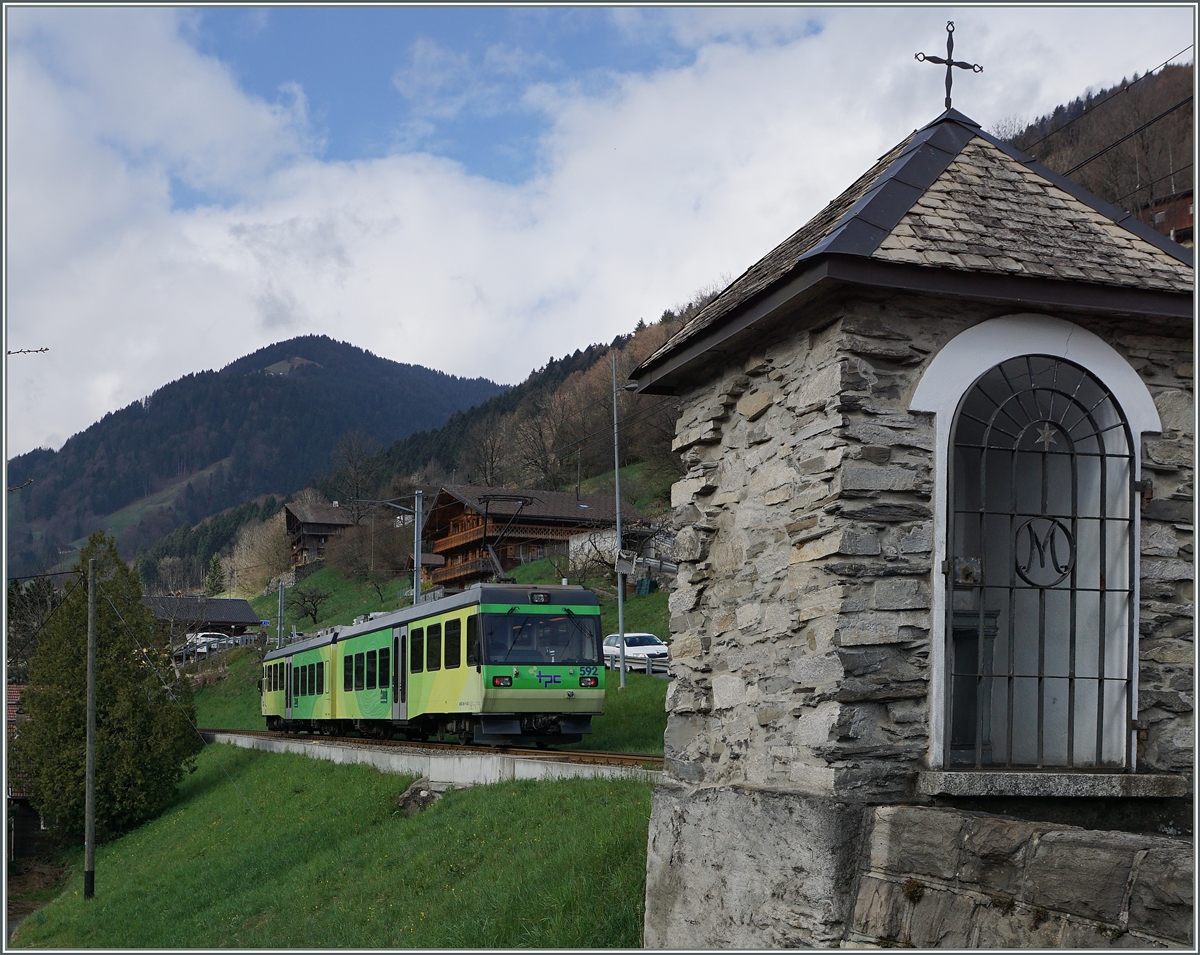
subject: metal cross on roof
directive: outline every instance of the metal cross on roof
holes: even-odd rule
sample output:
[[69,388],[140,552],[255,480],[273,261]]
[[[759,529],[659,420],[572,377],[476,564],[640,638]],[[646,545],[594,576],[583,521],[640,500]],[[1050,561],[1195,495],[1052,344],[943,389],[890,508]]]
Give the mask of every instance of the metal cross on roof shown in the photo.
[[951,107],[952,68],[957,67],[971,70],[976,73],[984,71],[981,65],[960,61],[956,61],[952,59],[954,25],[953,21],[947,21],[947,57],[943,58],[931,55],[926,55],[920,52],[915,55],[916,60],[923,62],[927,61],[937,64],[946,66],[946,89],[945,106],[947,110]]

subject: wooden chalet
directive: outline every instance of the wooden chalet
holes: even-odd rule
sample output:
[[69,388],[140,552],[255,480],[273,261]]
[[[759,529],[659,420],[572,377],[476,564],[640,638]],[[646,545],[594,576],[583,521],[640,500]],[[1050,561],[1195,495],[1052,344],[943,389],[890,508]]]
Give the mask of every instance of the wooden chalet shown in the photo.
[[291,546],[291,566],[296,567],[310,564],[324,559],[325,547],[329,538],[341,532],[354,523],[349,513],[335,503],[331,505],[321,504],[291,503],[284,506],[286,529]]
[[[611,496],[577,495],[574,491],[563,492],[470,486],[444,486],[426,497],[427,516],[423,536],[435,555],[445,558],[444,566],[431,569],[427,577],[433,584],[459,590],[473,583],[491,580],[498,575],[497,563],[504,572],[529,561],[567,553],[569,537],[589,529],[615,527],[615,502]],[[634,508],[622,503],[622,520],[632,525],[640,518]]]

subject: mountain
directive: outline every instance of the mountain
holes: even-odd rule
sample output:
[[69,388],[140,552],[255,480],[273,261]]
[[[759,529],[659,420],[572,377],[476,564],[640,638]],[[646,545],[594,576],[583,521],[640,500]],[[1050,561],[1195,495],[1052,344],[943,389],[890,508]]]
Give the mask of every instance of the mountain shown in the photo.
[[9,460],[8,485],[17,486],[32,478],[33,484],[8,496],[9,575],[19,575],[56,562],[65,545],[102,526],[116,533],[125,557],[177,528],[266,493],[288,494],[334,466],[338,442],[350,432],[360,432],[384,446],[412,433],[439,427],[452,415],[506,390],[486,379],[463,379],[419,366],[395,362],[325,336],[304,336],[261,348],[219,370],[188,375],[113,413],[68,440],[58,452],[39,449]]

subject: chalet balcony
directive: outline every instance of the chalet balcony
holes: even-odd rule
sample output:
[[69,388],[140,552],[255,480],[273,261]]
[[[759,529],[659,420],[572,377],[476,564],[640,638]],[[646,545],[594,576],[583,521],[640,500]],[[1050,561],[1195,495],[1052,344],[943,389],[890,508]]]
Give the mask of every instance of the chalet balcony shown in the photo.
[[491,576],[496,570],[490,558],[482,558],[467,561],[435,569],[430,573],[429,578],[433,584],[440,585],[482,575]]
[[[534,524],[514,524],[505,535],[506,540],[566,540],[573,535],[588,530],[587,526],[558,527]],[[482,541],[484,537],[484,526],[480,525],[432,541],[432,549],[434,553],[445,553],[470,544]],[[490,542],[495,543],[496,539],[504,529],[506,522],[498,522],[488,521],[487,536]]]

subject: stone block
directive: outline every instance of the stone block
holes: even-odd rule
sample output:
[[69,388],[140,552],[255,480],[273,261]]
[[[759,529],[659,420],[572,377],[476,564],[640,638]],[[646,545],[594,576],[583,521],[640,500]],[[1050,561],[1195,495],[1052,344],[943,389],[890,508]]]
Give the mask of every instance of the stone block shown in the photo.
[[824,367],[800,382],[799,386],[786,401],[787,406],[798,413],[802,413],[822,407],[841,390],[845,361],[838,361]]
[[896,578],[875,581],[873,588],[873,606],[879,610],[893,610],[924,609],[929,607],[931,602],[928,585],[923,580]]
[[1059,830],[1043,833],[1030,848],[1031,856],[1026,867],[1021,900],[1031,905],[1068,912],[1107,922],[1117,922],[1122,913],[1125,891],[1136,854],[1136,844],[1131,845],[1125,840],[1114,844],[1115,833],[1100,833],[1081,830]]
[[747,420],[754,421],[764,413],[776,401],[776,395],[771,391],[763,389],[751,392],[743,395],[737,402],[736,406],[738,413],[744,416]]
[[1014,899],[1019,894],[1028,845],[1035,831],[1029,824],[997,817],[977,816],[969,819],[964,826],[959,868],[955,876],[963,883],[969,883],[985,894]]
[[1168,581],[1187,580],[1192,580],[1194,575],[1193,566],[1190,562],[1182,560],[1159,558],[1146,558],[1141,561],[1140,572],[1142,578]]
[[701,477],[687,478],[677,482],[672,486],[671,495],[671,504],[672,508],[684,506],[693,502],[694,497],[702,495],[710,494],[718,487],[715,481],[709,474]]
[[908,936],[904,944],[922,948],[938,948],[963,949],[969,947],[973,915],[979,904],[975,899],[955,892],[933,887],[926,887],[920,894],[919,900],[915,902],[908,900],[912,909],[909,921]]
[[960,834],[968,817],[964,813],[948,810],[914,807],[880,807],[874,810],[874,825],[870,836],[869,863],[871,870],[902,876],[924,876],[949,881],[954,879],[958,866]]
[[1191,443],[1167,439],[1158,439],[1148,438],[1143,441],[1143,450],[1149,459],[1157,464],[1173,468],[1193,466],[1195,457],[1194,448]]
[[730,674],[723,674],[712,678],[712,705],[714,710],[728,709],[738,705],[746,699],[746,685],[740,677]]
[[1190,843],[1159,840],[1139,860],[1138,871],[1131,890],[1128,905],[1128,925],[1130,929],[1189,945],[1194,941],[1193,930],[1194,849]]
[[900,541],[899,548],[901,553],[913,553],[917,554],[928,553],[932,550],[932,527],[927,523],[923,523],[911,529]]
[[1192,396],[1188,392],[1172,389],[1165,389],[1154,396],[1154,402],[1159,413],[1164,431],[1175,431],[1189,434],[1194,427],[1194,412]]
[[865,874],[861,879],[854,910],[851,931],[857,935],[866,937],[876,942],[899,942],[903,934],[906,905],[901,886],[891,881]]
[[846,464],[841,471],[841,488],[847,491],[900,491],[928,493],[931,485],[925,473],[896,466],[878,467],[862,464]]
[[668,606],[671,614],[681,614],[692,610],[697,606],[703,587],[681,587],[672,592],[668,599]]

